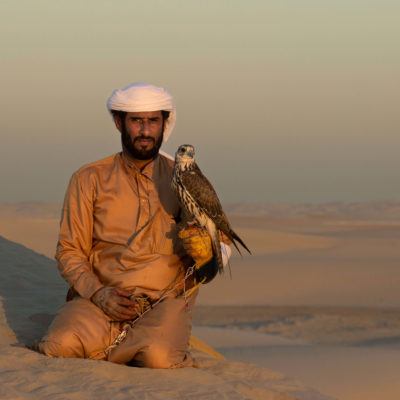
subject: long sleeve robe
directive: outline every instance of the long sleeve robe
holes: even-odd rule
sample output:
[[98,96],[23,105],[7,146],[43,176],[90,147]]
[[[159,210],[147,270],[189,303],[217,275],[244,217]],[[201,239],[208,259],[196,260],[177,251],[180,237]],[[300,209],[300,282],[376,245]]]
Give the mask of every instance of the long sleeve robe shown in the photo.
[[[152,300],[157,300],[165,289],[183,275],[187,259],[177,235],[177,218],[179,214],[179,205],[170,185],[173,162],[161,154],[139,171],[123,152],[80,168],[72,177],[65,197],[56,256],[60,273],[77,295],[59,310],[47,333],[38,346],[40,351],[50,356],[77,357],[103,357],[101,351],[113,342],[120,329],[120,323],[113,321],[89,300],[102,286],[115,286],[128,290],[135,290],[135,295],[145,294]],[[166,299],[142,318],[128,333],[126,340],[109,354],[108,360],[119,363],[133,362],[137,365],[158,368],[169,368],[192,365],[192,359],[187,351],[191,328],[191,312],[195,296],[187,304],[184,298],[175,298],[177,293],[172,292]]]

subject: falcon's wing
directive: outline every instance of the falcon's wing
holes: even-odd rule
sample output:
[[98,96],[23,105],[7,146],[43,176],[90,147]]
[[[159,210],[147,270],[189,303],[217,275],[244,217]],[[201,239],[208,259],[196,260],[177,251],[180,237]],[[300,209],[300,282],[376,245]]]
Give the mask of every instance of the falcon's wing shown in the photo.
[[182,184],[184,188],[211,219],[223,215],[222,207],[215,191],[208,179],[203,175],[197,165],[193,169],[182,172],[181,175]]

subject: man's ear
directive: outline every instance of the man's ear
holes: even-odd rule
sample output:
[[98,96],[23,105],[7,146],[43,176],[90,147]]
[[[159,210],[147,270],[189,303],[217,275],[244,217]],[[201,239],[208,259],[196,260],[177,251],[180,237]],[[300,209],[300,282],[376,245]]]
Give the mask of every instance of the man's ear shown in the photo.
[[121,117],[117,115],[114,115],[113,118],[117,129],[122,133],[122,124]]
[[163,133],[164,133],[166,128],[168,124],[168,123],[167,119],[169,118],[163,118]]

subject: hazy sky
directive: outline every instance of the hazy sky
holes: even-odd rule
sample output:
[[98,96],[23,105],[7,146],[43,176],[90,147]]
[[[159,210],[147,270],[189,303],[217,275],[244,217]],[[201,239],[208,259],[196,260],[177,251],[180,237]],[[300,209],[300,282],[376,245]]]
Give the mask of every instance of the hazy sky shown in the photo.
[[196,147],[198,163],[214,184],[222,201],[285,202],[363,201],[389,199],[399,200],[400,98],[400,1],[330,0],[241,0],[171,0],[147,1],[119,0],[1,0],[0,5],[1,90],[0,201],[24,201],[28,200],[61,201],[71,174],[83,164],[105,157],[120,150],[120,139],[105,108],[106,99],[113,90],[135,81],[146,81],[167,88],[173,95],[177,105],[177,123],[174,133],[163,149],[173,154],[180,143],[191,143]]

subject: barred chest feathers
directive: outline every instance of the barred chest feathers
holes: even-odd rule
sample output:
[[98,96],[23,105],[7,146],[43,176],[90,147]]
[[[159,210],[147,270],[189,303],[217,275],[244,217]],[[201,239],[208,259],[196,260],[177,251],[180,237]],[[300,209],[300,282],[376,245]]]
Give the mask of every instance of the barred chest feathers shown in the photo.
[[[202,212],[197,203],[183,185],[181,177],[182,171],[189,171],[190,169],[191,163],[176,163],[174,168],[174,172],[171,183],[172,188],[181,204],[186,210],[192,216],[197,219],[200,225],[205,226],[207,222],[208,218],[206,214]],[[190,172],[194,174],[196,172]]]

